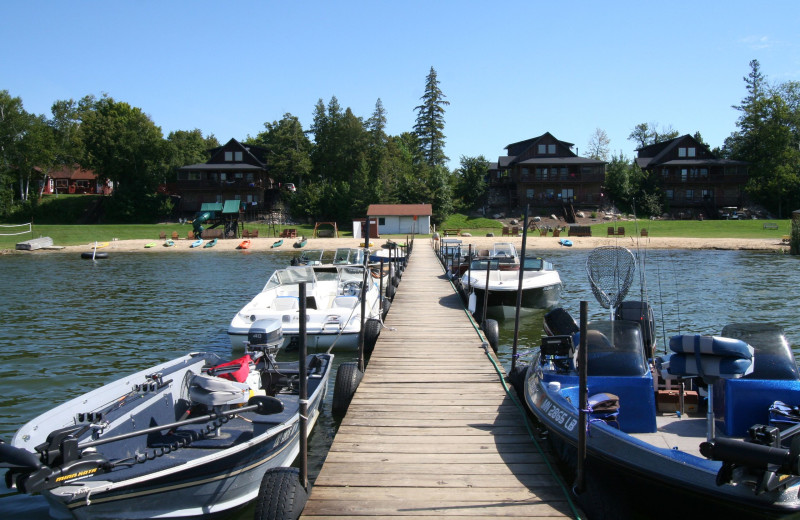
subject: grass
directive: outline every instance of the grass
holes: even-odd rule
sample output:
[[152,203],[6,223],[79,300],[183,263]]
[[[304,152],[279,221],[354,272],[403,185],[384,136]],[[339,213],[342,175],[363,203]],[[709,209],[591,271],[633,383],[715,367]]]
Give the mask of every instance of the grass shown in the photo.
[[[0,249],[15,249],[16,243],[39,237],[51,237],[56,245],[64,246],[90,244],[96,241],[100,242],[131,239],[159,240],[159,233],[163,232],[170,236],[174,230],[184,239],[193,228],[190,224],[176,223],[158,224],[100,225],[64,225],[34,224],[30,234],[10,236],[0,236]],[[638,229],[646,228],[653,237],[734,238],[755,238],[778,239],[791,233],[791,220],[708,220],[704,221],[688,220],[679,221],[663,220],[638,220]],[[483,218],[470,218],[464,215],[454,215],[437,229],[460,229],[475,236],[485,236],[488,232],[498,236],[503,224],[495,220]],[[607,227],[612,226],[623,226],[627,235],[634,235],[637,231],[636,221],[602,221],[592,225],[592,236],[607,236]],[[245,228],[249,230],[258,229],[260,237],[269,237],[273,235],[267,224],[245,223]],[[286,225],[278,230],[289,227],[297,229],[298,235],[313,236],[313,225]],[[778,224],[778,230],[764,229],[765,222]],[[340,236],[352,236],[352,232],[340,230]],[[0,232],[14,231],[6,228],[0,228]]]

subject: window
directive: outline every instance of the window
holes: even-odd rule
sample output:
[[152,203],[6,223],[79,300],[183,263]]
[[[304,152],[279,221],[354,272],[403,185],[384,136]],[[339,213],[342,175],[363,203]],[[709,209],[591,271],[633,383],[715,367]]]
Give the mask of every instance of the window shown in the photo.
[[685,182],[687,181],[688,173],[688,169],[684,168],[682,169],[681,170],[681,182]]
[[254,176],[253,172],[248,172],[246,175],[246,181],[249,182],[253,182],[254,180]]
[[665,168],[667,167],[663,168],[662,169],[662,177],[667,178],[669,175],[669,168]]
[[201,179],[200,174],[201,176],[200,172],[188,172],[187,175],[187,180],[194,181],[198,181]]
[[235,179],[239,180],[243,178],[243,173],[241,172],[236,172],[234,175]]
[[227,181],[227,173],[220,173],[220,181]]
[[529,169],[527,168],[522,168],[521,177],[522,180],[525,181],[530,180],[528,179],[529,175]]
[[526,199],[528,200],[532,200],[534,197],[534,193],[535,195],[534,189],[527,189],[526,192]]
[[379,216],[378,221],[379,226],[384,226],[386,225],[386,221],[385,217],[380,217]]
[[541,167],[537,167],[535,171],[535,179],[538,180],[542,180],[543,178],[543,171]]
[[694,147],[691,147],[687,148],[687,156],[690,157],[695,157],[696,155],[696,148]]
[[687,191],[686,189],[686,194],[685,198],[687,201],[691,201],[694,200],[694,190],[688,189]]
[[674,192],[672,189],[669,189],[665,190],[665,195],[667,200],[673,200],[674,198]]
[[565,167],[561,167],[559,171],[559,179],[562,180],[567,180],[567,168]]
[[707,189],[703,189],[705,190],[701,190],[701,195],[703,200],[707,201],[712,199],[713,197],[713,190]]
[[57,179],[56,178],[55,183],[56,188],[67,188],[68,186],[68,180],[66,179]]
[[235,151],[237,152],[234,152],[234,160],[237,162],[242,162],[243,160],[243,152],[239,151]]
[[540,154],[546,154],[547,146],[548,145],[543,144],[539,144],[537,148],[537,153]]
[[572,200],[574,197],[574,193],[573,189],[562,189],[561,194],[561,198],[565,200]]
[[229,151],[225,151],[227,152],[224,152],[224,160],[227,162],[229,162],[233,160],[233,152]]
[[554,197],[554,190],[552,189],[547,189],[545,190],[546,194],[546,198],[551,201]]
[[550,154],[555,154],[556,152],[556,145],[554,144],[549,144],[547,150],[548,150],[547,153]]
[[679,147],[678,150],[678,156],[682,158],[685,157],[686,157],[686,148],[684,147]]
[[707,178],[708,176],[708,169],[706,168],[701,168],[700,171],[700,177],[703,178]]

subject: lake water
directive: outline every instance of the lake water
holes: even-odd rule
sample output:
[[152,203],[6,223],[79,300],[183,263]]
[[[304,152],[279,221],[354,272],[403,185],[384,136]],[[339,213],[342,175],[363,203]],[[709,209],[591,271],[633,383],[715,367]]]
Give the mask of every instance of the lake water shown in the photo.
[[[4,316],[0,332],[0,439],[10,440],[16,429],[28,420],[75,395],[132,372],[191,351],[214,351],[226,358],[232,353],[226,331],[230,318],[260,289],[274,269],[288,265],[292,253],[216,252],[208,249],[181,253],[115,253],[107,260],[90,261],[71,254],[25,254],[0,256],[0,307]],[[658,325],[659,348],[663,348],[664,339],[676,333],[719,334],[725,323],[764,321],[782,324],[796,352],[800,344],[800,258],[771,253],[739,251],[657,251],[638,252],[646,275],[631,290],[627,299],[647,299],[653,305]],[[590,318],[604,318],[609,313],[596,302],[588,285],[585,267],[588,251],[565,249],[545,253],[556,266],[565,284],[561,304],[577,318],[580,300],[589,300]],[[309,442],[309,477],[313,483],[339,425],[330,415],[333,375],[327,403]],[[47,506],[42,498],[0,494],[0,518],[48,519]],[[542,330],[540,312],[520,323],[519,344],[523,353],[538,345]],[[514,324],[507,321],[500,326],[501,344],[498,355],[507,371],[510,366]],[[249,520],[254,516],[252,506],[229,515],[230,519]],[[355,359],[353,352],[335,352],[337,364]],[[427,242],[421,239],[417,247],[427,247]]]

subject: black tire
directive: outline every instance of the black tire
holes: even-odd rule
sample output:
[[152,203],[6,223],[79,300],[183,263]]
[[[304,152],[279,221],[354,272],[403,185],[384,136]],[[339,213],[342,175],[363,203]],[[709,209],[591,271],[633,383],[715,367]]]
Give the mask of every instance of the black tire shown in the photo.
[[308,494],[299,481],[299,469],[291,467],[270,468],[262,479],[257,499],[254,520],[295,520],[299,518],[307,502]]
[[364,332],[364,348],[366,353],[371,353],[374,349],[381,330],[381,321],[376,319],[372,318],[365,321]]
[[487,319],[483,325],[482,329],[492,349],[495,353],[498,351],[499,343],[499,325],[497,321],[492,319]]
[[334,393],[332,401],[332,413],[334,416],[341,417],[345,414],[356,390],[363,376],[363,372],[359,371],[357,362],[344,362],[338,368],[334,388]]
[[515,390],[520,402],[525,403],[524,391],[525,379],[527,373],[528,365],[516,364],[514,370],[509,372],[507,379]]
[[391,285],[386,288],[386,297],[392,300],[396,292],[395,286]]
[[390,300],[386,297],[383,301],[382,306],[382,316],[385,320],[385,318],[388,314],[391,304]]

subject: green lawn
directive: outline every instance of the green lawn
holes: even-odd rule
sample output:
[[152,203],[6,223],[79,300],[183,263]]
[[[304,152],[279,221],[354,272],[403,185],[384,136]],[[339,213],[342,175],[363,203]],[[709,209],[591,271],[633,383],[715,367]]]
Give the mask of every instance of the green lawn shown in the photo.
[[[87,244],[106,241],[132,239],[158,240],[160,232],[165,232],[169,237],[174,230],[184,239],[192,228],[191,224],[168,223],[164,224],[100,225],[33,225],[31,234],[11,236],[0,236],[0,249],[14,249],[16,243],[39,237],[51,237],[56,245],[66,246]],[[703,221],[687,220],[681,221],[639,220],[638,229],[646,228],[652,237],[733,238],[762,238],[777,239],[790,234],[791,220],[757,220]],[[503,223],[490,219],[473,219],[456,214],[437,229],[460,229],[475,236],[485,236],[488,232],[499,236]],[[592,225],[592,236],[606,236],[608,226],[624,226],[626,235],[635,235],[637,227],[634,221],[621,221],[615,222],[601,221]],[[245,224],[247,230],[258,229],[260,238],[272,236],[267,224]],[[313,225],[290,225],[282,228],[291,227],[297,229],[299,235],[310,237],[313,233]],[[777,223],[778,229],[764,229],[764,223]],[[350,231],[340,232],[340,236],[353,236]],[[0,228],[0,233],[7,232],[7,228]]]

